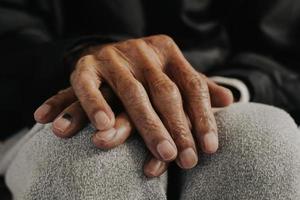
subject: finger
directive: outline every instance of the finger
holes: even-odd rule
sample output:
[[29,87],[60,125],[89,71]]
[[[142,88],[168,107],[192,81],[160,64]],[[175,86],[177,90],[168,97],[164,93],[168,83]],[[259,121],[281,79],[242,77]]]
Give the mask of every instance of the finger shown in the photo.
[[34,116],[35,120],[39,123],[48,123],[54,120],[62,111],[66,107],[75,101],[76,101],[76,97],[71,87],[61,91],[47,100],[35,111]]
[[103,73],[103,76],[121,100],[132,121],[143,138],[147,146],[156,158],[165,161],[169,161],[175,159],[177,155],[177,149],[171,137],[151,105],[148,95],[143,86],[139,81],[135,79],[133,75],[129,69],[131,64],[126,61],[117,49],[110,47],[112,48],[106,49],[105,56],[101,59],[103,63],[106,58],[110,61],[106,63]]
[[[86,114],[82,108],[79,101],[77,101],[67,107],[57,116],[52,125],[52,129],[54,133],[56,136],[64,138],[73,136],[85,126],[88,120]],[[100,89],[105,99],[110,104],[116,105],[118,104],[115,96],[112,91],[108,86],[104,85],[100,88]],[[75,96],[74,92],[73,95]]]
[[165,126],[171,135],[177,147],[179,155],[177,159],[180,167],[187,169],[194,167],[198,163],[198,158],[195,143],[193,137],[189,128],[188,124],[183,107],[181,95],[175,83],[170,80],[169,77],[164,74],[161,69],[159,59],[154,51],[150,48],[149,48],[145,42],[140,48],[143,48],[146,53],[139,56],[142,62],[136,64],[140,64],[144,63],[144,67],[148,69],[144,71],[143,76],[147,85],[151,99],[156,111],[159,115]]
[[233,95],[231,91],[231,90],[228,89],[217,84],[213,81],[208,78],[207,79],[208,87],[210,95],[211,103],[213,107],[224,107],[229,105],[233,103],[234,101]]
[[[47,123],[51,122],[69,105],[77,100],[77,98],[72,88],[68,88],[60,91],[55,95],[51,97],[46,101],[35,111],[34,116],[36,121],[40,123]],[[115,105],[114,109],[115,107],[117,110],[117,106],[121,104],[120,103],[112,91],[108,86],[104,85],[100,88],[100,89],[105,99],[109,104],[110,105]]]
[[[199,79],[194,79],[192,75],[197,73],[187,61],[184,57],[180,50],[173,40],[169,37],[164,35],[160,35],[162,36],[150,37],[145,39],[155,47],[154,49],[160,52],[160,55],[165,55],[166,58],[165,63],[165,70],[168,75],[179,87],[181,94],[184,94],[183,98],[185,102],[186,101],[188,113],[191,118],[192,124],[195,130],[197,139],[200,146],[200,143],[203,150],[208,153],[212,153],[216,151],[218,147],[217,128],[216,124],[211,107],[207,83],[204,80],[204,84],[199,84]],[[165,42],[161,42],[162,39]]]
[[155,177],[161,176],[167,170],[169,163],[161,161],[152,156],[148,159],[144,166],[144,174],[148,177],[150,178]]
[[92,140],[95,145],[99,148],[104,149],[110,149],[118,146],[124,143],[128,138],[134,131],[132,123],[126,113],[120,113],[120,114],[116,116],[115,125],[114,127],[108,130],[104,131],[99,131],[92,136]]
[[185,106],[193,126],[194,132],[198,142],[204,152],[209,153],[213,153],[217,151],[218,147],[217,125],[212,111],[210,98],[209,91],[206,79],[193,69],[190,65],[185,59],[179,50],[177,49],[170,60],[167,71],[179,87],[184,99]]
[[52,125],[52,129],[55,135],[56,135],[63,138],[70,137],[77,133],[77,132],[83,128],[87,121],[87,117],[84,111],[81,106],[79,101],[76,101],[65,109],[61,113],[54,121]]
[[102,94],[99,89],[101,85],[101,76],[98,70],[99,64],[93,56],[84,56],[78,62],[75,70],[72,74],[71,79],[71,83],[75,93],[93,125],[99,130],[107,130],[113,126],[115,122],[114,114],[110,107],[104,98]]

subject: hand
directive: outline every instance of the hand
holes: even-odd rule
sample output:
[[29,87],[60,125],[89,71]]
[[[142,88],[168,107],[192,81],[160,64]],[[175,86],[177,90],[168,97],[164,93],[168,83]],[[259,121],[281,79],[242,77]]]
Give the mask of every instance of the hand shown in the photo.
[[[115,119],[114,113],[98,88],[105,82],[112,88],[124,106],[130,118],[157,161],[171,161],[175,159],[181,168],[190,168],[196,165],[198,159],[196,146],[188,122],[185,111],[190,119],[197,142],[205,153],[214,153],[218,149],[217,129],[210,102],[218,104],[225,99],[229,104],[232,100],[232,96],[229,91],[214,84],[203,75],[196,72],[185,59],[175,43],[168,36],[154,36],[146,38],[126,41],[96,48],[89,54],[80,59],[71,77],[72,90],[80,102],[71,104],[84,107],[79,113],[85,112],[99,132],[94,135],[93,141],[98,147],[102,148],[109,143],[104,138],[109,136],[118,137],[119,131],[114,131],[118,117]],[[51,101],[47,101],[42,108],[38,109],[36,113],[36,120],[42,122],[54,107]],[[48,112],[42,112],[46,105]],[[130,134],[124,134],[126,138]],[[219,97],[218,93],[223,93]]]
[[[60,137],[71,137],[87,125],[87,117],[83,110],[74,93],[71,87],[61,91],[47,100],[43,105],[51,105],[51,110],[41,119],[40,123],[46,123],[53,122],[52,127],[55,134]],[[134,126],[125,112],[121,112],[116,117],[116,121],[113,130],[117,133],[114,138],[108,141],[103,140],[102,148],[107,149],[113,148],[124,143],[129,136],[134,133]],[[232,103],[231,98],[230,91],[208,80],[210,83],[210,94],[213,107],[224,107],[231,103]],[[168,166],[168,162],[163,162],[150,155],[148,160],[144,166],[144,172],[146,176],[151,177],[159,176],[167,170]],[[109,88],[102,86],[100,90],[109,105],[119,105],[120,103]],[[105,130],[101,134],[105,136],[109,135]],[[190,119],[187,118],[190,129],[191,127]]]

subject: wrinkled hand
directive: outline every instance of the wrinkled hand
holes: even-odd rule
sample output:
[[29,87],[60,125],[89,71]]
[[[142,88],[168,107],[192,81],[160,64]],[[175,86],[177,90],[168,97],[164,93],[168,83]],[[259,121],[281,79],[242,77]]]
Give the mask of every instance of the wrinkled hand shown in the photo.
[[[72,136],[84,125],[88,118],[99,131],[93,135],[93,141],[98,148],[112,148],[123,143],[128,138],[134,126],[142,137],[153,156],[145,165],[144,170],[147,176],[157,176],[164,172],[167,167],[167,163],[175,159],[178,165],[185,169],[194,167],[198,161],[198,155],[196,145],[200,146],[205,153],[214,153],[218,147],[217,128],[211,106],[225,106],[231,103],[233,98],[230,91],[212,82],[203,75],[196,72],[186,60],[177,46],[168,36],[160,35],[150,37],[125,41],[95,48],[89,50],[88,54],[80,58],[71,76],[71,87],[48,99],[35,113],[36,120],[41,123],[46,123],[55,119],[52,130],[59,136],[66,137]],[[106,96],[112,92],[106,93],[99,89],[105,82],[122,103],[126,111],[115,116],[108,100],[113,99]]]

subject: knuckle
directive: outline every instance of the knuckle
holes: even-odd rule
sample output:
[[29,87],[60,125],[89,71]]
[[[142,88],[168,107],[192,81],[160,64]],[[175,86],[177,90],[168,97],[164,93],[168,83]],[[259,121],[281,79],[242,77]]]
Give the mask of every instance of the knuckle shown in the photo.
[[161,34],[156,36],[158,37],[163,41],[167,43],[174,43],[174,40],[169,36],[165,34]]
[[94,59],[94,56],[89,54],[87,55],[85,55],[80,58],[79,59],[77,62],[77,66],[80,67],[86,66],[84,65],[90,61],[90,60]]
[[153,119],[146,114],[141,114],[136,120],[136,124],[140,124],[138,125],[142,126],[143,134],[145,137],[153,139],[151,140],[153,141],[148,141],[151,143],[155,143],[157,138],[153,137],[157,134],[155,133],[159,133],[160,127],[160,125]]
[[84,83],[86,78],[85,77],[85,72],[83,71],[74,71],[71,75],[70,79],[71,85],[75,88],[73,89],[81,90],[84,85],[85,85]]
[[169,43],[174,43],[174,40],[169,36],[165,34],[161,34],[157,35],[150,37],[152,39],[160,42]]
[[143,47],[145,44],[143,40],[141,39],[131,39],[133,40],[129,40],[128,43],[132,46],[139,48]]
[[[99,101],[97,97],[96,99],[96,96],[84,89],[79,89],[78,95],[82,100],[83,98],[85,102],[97,102]],[[83,86],[82,88],[84,88]]]
[[144,114],[142,114],[141,117],[140,116],[137,120],[138,124],[143,124],[143,125],[148,131],[149,129],[153,130],[159,127],[157,125],[152,118],[148,117],[148,115]]
[[88,71],[92,69],[97,67],[97,62],[94,56],[95,55],[86,55],[84,56],[83,56],[78,60],[76,64],[75,71],[81,73],[83,71]]
[[153,85],[153,89],[156,95],[161,96],[166,96],[166,98],[171,99],[169,100],[175,101],[181,98],[181,96],[178,88],[174,82],[161,79],[156,80],[158,81],[153,82],[152,87]]
[[181,135],[176,135],[178,136],[174,138],[174,141],[179,148],[184,149],[187,147],[189,147],[194,146],[194,142],[193,138],[188,136],[189,135],[183,134],[179,134]]
[[124,101],[126,101],[127,105],[136,105],[134,106],[140,105],[145,103],[145,101],[146,95],[147,95],[143,86],[140,82],[134,79],[129,79],[119,85],[118,90],[119,94],[123,97]]
[[145,39],[155,46],[165,49],[167,49],[175,47],[176,45],[175,41],[169,36],[164,34],[158,34],[160,35],[156,35],[148,37]]
[[194,91],[198,93],[200,92],[201,93],[206,93],[208,92],[208,88],[207,85],[206,80],[202,78],[198,75],[193,75],[188,79],[186,81],[187,87],[192,91]]
[[210,96],[206,80],[200,78],[196,76],[186,81],[185,90],[185,96],[189,102],[190,105],[196,105],[200,106],[200,109],[204,109],[209,108],[211,107],[210,100]]
[[143,57],[147,55],[148,53],[147,49],[149,48],[149,47],[146,42],[142,39],[134,39],[127,41],[125,44],[126,47],[124,48],[121,47],[121,50],[122,48],[124,55],[122,56],[126,55],[130,57],[132,56],[135,57]]
[[111,57],[112,53],[116,50],[115,49],[112,45],[106,45],[102,47],[97,53],[97,55],[96,53],[98,59],[103,60],[104,60]]
[[188,131],[184,124],[180,122],[179,123],[173,124],[172,127],[171,133],[173,138],[176,140],[178,139],[182,140],[180,139],[184,139],[184,140],[188,138],[187,134],[188,132]]
[[92,92],[89,92],[90,90],[86,83],[85,85],[85,80],[80,78],[74,82],[73,87],[77,97],[78,97],[78,98],[83,100],[84,98],[84,101],[91,101],[95,102],[97,100],[94,96]]
[[177,88],[175,84],[172,82],[165,79],[159,78],[161,79],[155,79],[157,80],[153,81],[152,85],[155,90],[159,91],[166,92],[170,93],[177,92]]
[[196,130],[201,134],[213,131],[213,132],[217,132],[217,127],[216,122],[214,116],[209,108],[206,108],[202,109],[200,116],[196,118],[195,119]]
[[82,81],[85,81],[91,78],[90,77],[92,74],[93,76],[97,74],[97,65],[96,67],[95,62],[90,62],[92,63],[86,63],[81,65],[77,65],[76,69],[71,73],[70,77],[70,81],[72,85],[76,85],[80,83],[82,83]]
[[159,35],[158,38],[159,36],[161,43],[162,41],[163,47],[164,48],[170,50],[170,49],[174,49],[174,48],[176,45],[175,41],[169,36],[167,35]]
[[125,46],[133,44],[136,39],[127,39],[129,40],[122,41],[117,43],[117,45],[123,46],[124,45]]
[[117,91],[120,92],[124,92],[122,91],[126,92],[126,90],[135,89],[135,88],[138,83],[138,81],[129,76],[127,76],[122,78],[122,81],[117,82],[116,87]]
[[135,57],[140,56],[144,57],[146,53],[145,52],[147,51],[145,51],[148,47],[147,43],[142,39],[138,38],[140,39],[131,39],[121,43],[118,49],[120,49],[123,54],[122,56],[133,56]]

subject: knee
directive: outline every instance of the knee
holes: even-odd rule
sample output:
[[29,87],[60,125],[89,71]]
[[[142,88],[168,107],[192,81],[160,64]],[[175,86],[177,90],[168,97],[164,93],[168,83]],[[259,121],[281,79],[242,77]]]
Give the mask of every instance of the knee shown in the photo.
[[246,199],[300,199],[300,133],[293,119],[283,110],[270,106],[252,103],[250,104],[236,104],[216,114],[220,136],[220,148],[218,162],[228,166],[223,169],[231,174],[234,186],[240,189],[238,194],[239,199],[243,199],[242,196]]
[[86,127],[73,137],[72,138],[64,139],[59,138],[53,134],[50,125],[45,125],[26,143],[22,149],[24,153],[31,151],[31,155],[28,154],[24,156],[30,156],[30,159],[34,159],[42,163],[46,163],[49,165],[63,166],[68,162],[74,166],[84,166],[84,165],[90,169],[101,166],[101,170],[105,170],[107,166],[112,167],[111,165],[125,165],[125,162],[131,166],[135,166],[140,163],[145,157],[146,149],[141,140],[137,137],[131,137],[125,144],[110,150],[103,150],[95,147],[91,140],[92,135],[96,130],[90,125]]
[[[201,194],[204,199],[300,199],[300,134],[294,121],[287,113],[280,109],[265,105],[264,104],[236,104],[216,113],[216,117],[219,135],[220,147],[217,153],[213,155],[202,155],[197,168],[185,173],[185,179],[192,179],[185,181],[185,188],[192,187],[193,184],[197,186],[197,195]],[[184,194],[189,195],[185,191]]]
[[94,198],[105,194],[110,195],[121,196],[121,188],[129,192],[125,195],[133,195],[129,193],[133,191],[137,184],[143,185],[143,164],[147,153],[144,145],[140,139],[136,137],[132,137],[124,144],[112,150],[102,150],[95,147],[91,141],[91,137],[94,130],[90,125],[70,139],[62,139],[57,137],[52,133],[50,125],[45,125],[24,145],[11,165],[7,172],[6,179],[10,188],[14,194],[23,196],[19,199],[24,199],[26,195],[40,199],[87,199],[85,195],[89,195]]
[[252,159],[256,157],[260,159],[264,157],[273,159],[279,156],[288,156],[285,154],[292,154],[299,150],[300,138],[300,134],[296,124],[289,114],[282,110],[271,106],[261,104],[249,103],[247,104],[235,104],[217,113],[216,116],[219,132],[220,148],[220,152],[226,151],[229,152],[235,152],[241,155],[251,157]]

